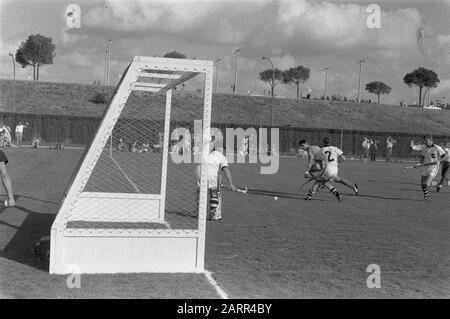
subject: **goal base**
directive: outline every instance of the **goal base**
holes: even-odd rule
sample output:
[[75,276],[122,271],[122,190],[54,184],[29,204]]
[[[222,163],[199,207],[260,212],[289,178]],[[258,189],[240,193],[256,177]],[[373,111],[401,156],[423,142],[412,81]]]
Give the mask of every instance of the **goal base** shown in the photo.
[[[153,230],[137,229],[106,229],[102,231],[76,228],[65,234],[60,234],[58,242],[52,242],[57,247],[52,247],[52,253],[62,252],[62,256],[58,257],[58,262],[49,269],[51,274],[71,274],[76,269],[78,273],[87,274],[106,273],[200,273],[204,271],[203,265],[197,264],[197,254],[199,247],[198,233],[187,231],[183,233],[170,233],[170,231],[157,232]],[[58,234],[54,234],[52,238],[56,238]]]

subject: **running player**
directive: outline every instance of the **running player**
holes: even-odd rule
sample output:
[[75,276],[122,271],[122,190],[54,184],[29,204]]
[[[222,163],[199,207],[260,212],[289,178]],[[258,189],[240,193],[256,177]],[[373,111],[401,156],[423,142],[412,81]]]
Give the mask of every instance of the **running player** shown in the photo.
[[307,139],[303,139],[299,141],[299,148],[298,153],[299,155],[302,151],[307,153],[307,167],[304,176],[306,178],[313,178],[313,175],[316,175],[318,171],[320,173],[321,169],[318,161],[316,161],[316,157],[320,154],[321,150],[322,149],[318,146],[314,145],[309,145],[309,143],[305,140]]
[[321,157],[322,151],[320,147],[313,145],[309,145],[306,140],[302,139],[299,143],[300,150],[307,152],[308,156],[308,160],[307,169],[304,176],[306,178],[314,179],[315,182],[309,191],[307,196],[304,200],[311,200],[317,190],[324,187],[328,189],[332,194],[336,196],[339,201],[341,201],[342,197],[339,191],[332,186],[327,179],[322,176],[323,172],[323,162]]
[[448,143],[447,143],[444,149],[445,153],[446,151],[446,156],[443,162],[442,167],[441,179],[437,186],[436,185],[436,189],[438,193],[441,189],[445,181],[447,180],[448,185],[450,186],[450,142]]
[[443,148],[435,144],[431,135],[424,136],[423,144],[414,144],[414,141],[411,141],[410,146],[412,150],[421,151],[421,161],[420,165],[422,166],[421,179],[421,186],[424,196],[424,200],[429,200],[429,192],[428,187],[431,186],[434,179],[437,175],[439,171],[440,161],[449,159],[446,153]]
[[[228,163],[226,157],[220,152],[215,148],[217,141],[215,138],[212,138],[210,145],[210,153],[206,161],[207,170],[208,190],[209,199],[210,207],[210,220],[218,220],[222,219],[221,211],[220,194],[220,171],[223,171],[230,185],[230,187],[234,192],[236,189],[234,185],[233,185],[231,173],[228,167]],[[200,164],[196,168],[197,187],[201,186],[200,185]]]
[[[352,183],[346,179],[338,176],[338,163],[339,163],[345,160],[345,156],[343,155],[343,151],[336,147],[330,145],[330,140],[327,136],[323,140],[323,148],[316,146],[309,146],[304,139],[299,144],[301,149],[308,152],[308,168],[305,174],[305,178],[312,178],[311,171],[310,171],[313,166],[315,170],[313,174],[317,172],[317,168],[313,163],[321,162],[324,164],[330,163],[330,175],[335,175],[332,179],[336,182],[344,185],[352,189],[357,196],[359,192],[358,185]],[[333,170],[336,170],[336,174],[331,174]]]
[[345,161],[345,157],[343,151],[336,147],[335,146],[331,146],[329,137],[325,137],[323,140],[323,145],[322,152],[324,156],[324,163],[328,166],[330,166],[329,171],[330,169],[330,176],[335,176],[331,179],[336,182],[344,185],[348,187],[354,191],[357,196],[359,191],[357,184],[352,183],[346,179],[338,176],[338,163]]

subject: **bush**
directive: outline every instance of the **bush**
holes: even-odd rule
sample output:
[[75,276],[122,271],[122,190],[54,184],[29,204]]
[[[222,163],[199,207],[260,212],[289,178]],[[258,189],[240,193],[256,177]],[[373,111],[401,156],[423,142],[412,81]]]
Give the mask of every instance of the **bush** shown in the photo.
[[88,101],[95,103],[96,104],[106,104],[107,102],[106,95],[98,92]]

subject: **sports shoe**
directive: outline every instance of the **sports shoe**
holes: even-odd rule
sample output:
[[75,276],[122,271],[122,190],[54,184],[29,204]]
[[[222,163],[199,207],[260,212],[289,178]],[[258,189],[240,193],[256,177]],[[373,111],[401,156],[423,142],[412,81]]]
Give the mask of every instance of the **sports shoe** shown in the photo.
[[14,199],[12,198],[4,201],[4,206],[7,207],[14,207],[16,204]]
[[344,197],[340,194],[337,196],[336,196],[340,204],[342,201],[342,197]]
[[303,200],[312,200],[312,197],[308,196]]
[[358,196],[359,193],[359,189],[357,184],[355,184],[354,187],[355,196]]
[[442,187],[442,185],[437,185],[436,188],[436,192],[440,192],[440,191]]
[[213,212],[211,212],[210,219],[211,220],[221,220],[222,218],[221,214],[215,211]]

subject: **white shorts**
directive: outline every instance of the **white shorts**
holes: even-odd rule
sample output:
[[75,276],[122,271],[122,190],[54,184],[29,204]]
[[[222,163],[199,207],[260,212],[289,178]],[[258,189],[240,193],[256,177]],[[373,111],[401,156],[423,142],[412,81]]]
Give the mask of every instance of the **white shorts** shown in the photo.
[[330,180],[334,178],[338,175],[338,167],[333,165],[327,165],[325,168],[325,169],[321,176],[324,180]]
[[[220,174],[212,174],[211,172],[211,174],[207,176],[208,188],[209,189],[217,189],[219,185],[218,186],[218,181],[219,177],[217,176]],[[197,187],[200,187],[201,172],[200,171],[200,165],[196,167],[194,171]]]
[[439,165],[433,165],[429,166],[425,166],[421,168],[421,175],[425,177],[427,177],[429,176],[433,178],[434,179],[437,175],[439,171]]

